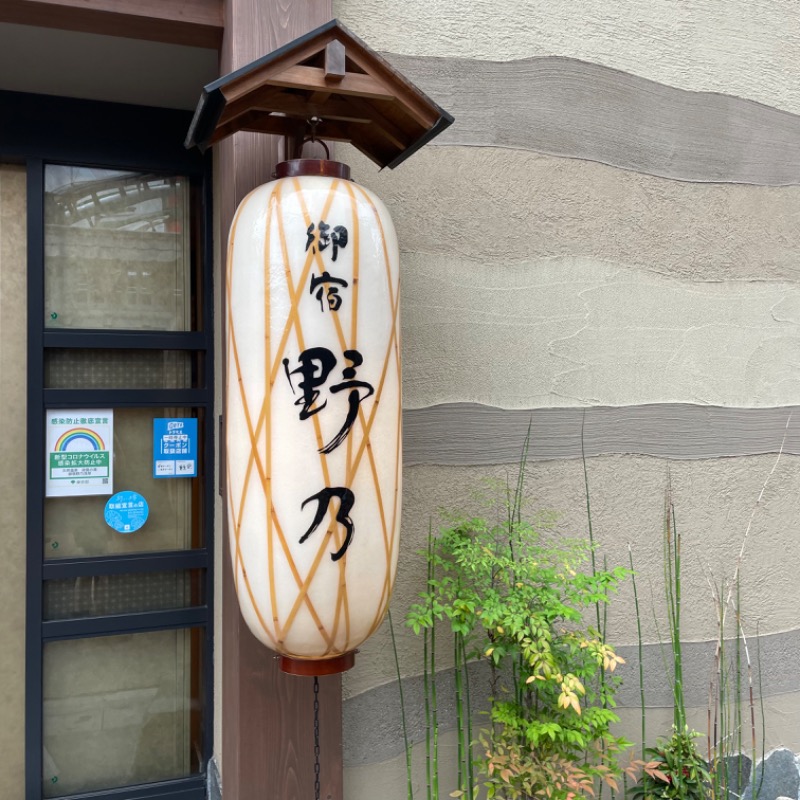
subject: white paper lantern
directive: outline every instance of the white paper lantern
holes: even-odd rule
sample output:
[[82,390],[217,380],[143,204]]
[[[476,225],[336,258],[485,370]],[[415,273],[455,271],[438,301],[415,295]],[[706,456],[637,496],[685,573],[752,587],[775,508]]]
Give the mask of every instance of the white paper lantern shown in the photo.
[[[349,179],[349,168],[331,161],[289,161],[278,166],[279,179],[255,189],[241,202],[231,227],[227,267],[227,394],[226,417],[227,504],[232,560],[241,612],[258,640],[284,656],[283,669],[311,674],[340,671],[352,664],[352,652],[376,630],[386,612],[394,582],[399,544],[401,484],[401,389],[398,245],[393,225],[381,200]],[[298,659],[325,663],[298,665]]]

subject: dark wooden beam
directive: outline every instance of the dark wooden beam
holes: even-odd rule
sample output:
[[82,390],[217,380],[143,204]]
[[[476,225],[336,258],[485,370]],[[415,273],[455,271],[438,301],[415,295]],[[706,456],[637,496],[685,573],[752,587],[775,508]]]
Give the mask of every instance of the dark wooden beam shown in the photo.
[[[222,778],[226,800],[307,800],[314,795],[313,679],[285,675],[279,670],[278,661],[249,631],[240,614],[233,581],[229,548],[225,541],[223,573],[222,634]],[[331,18],[331,0],[292,0],[288,2],[265,2],[261,0],[225,0],[224,33],[221,55],[221,75],[235,70],[314,29]],[[215,147],[216,183],[220,226],[218,231],[223,255],[216,283],[224,291],[224,263],[228,231],[237,204],[254,187],[269,180],[280,153],[281,141],[276,137],[244,132],[235,134]],[[329,676],[320,679],[321,733],[321,797],[339,800],[343,797],[341,710],[341,677]]]
[[[372,117],[362,109],[356,110],[346,102],[327,99],[324,103],[313,103],[313,96],[306,100],[301,96],[287,94],[278,88],[226,105],[217,125],[226,126],[249,111],[281,112],[305,121],[314,116],[319,116],[329,120],[360,122],[364,123],[372,121]],[[217,141],[222,137],[215,135],[212,141]]]
[[106,0],[0,0],[0,22],[12,23],[139,39],[205,48],[217,49],[221,46],[223,34],[223,0]]
[[255,75],[246,75],[222,89],[227,104],[231,104],[246,101],[253,91],[259,91],[268,86],[338,94],[371,97],[392,102],[394,98],[392,92],[368,74],[351,73],[338,80],[326,79],[324,68],[278,63]]
[[[234,130],[238,130],[292,137],[300,141],[310,130],[305,121],[288,117],[274,116],[253,111],[240,116],[234,123],[218,128],[213,141],[218,137],[223,138],[231,134]],[[342,142],[349,142],[353,140],[352,129],[334,121],[323,120],[317,127],[317,132],[320,140]]]

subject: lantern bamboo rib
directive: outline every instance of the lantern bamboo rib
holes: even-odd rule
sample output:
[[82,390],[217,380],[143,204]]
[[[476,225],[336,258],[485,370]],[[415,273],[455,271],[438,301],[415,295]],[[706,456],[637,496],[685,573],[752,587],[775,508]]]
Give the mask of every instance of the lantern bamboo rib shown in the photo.
[[[299,315],[299,307],[300,293],[295,291],[295,285],[292,281],[288,251],[281,215],[277,214],[278,228],[288,292],[290,297],[291,306],[280,348],[273,363],[273,370],[269,388],[271,388],[286,347],[290,328],[294,326],[300,350],[305,350],[304,338]],[[283,633],[285,637],[289,633],[302,603],[308,601],[308,590],[333,532],[333,528],[329,528],[322,540],[311,569],[303,583],[284,626]],[[304,287],[308,278],[314,254],[312,247],[307,256],[298,286]],[[323,211],[323,218],[328,214],[334,198],[338,181],[333,181]],[[316,438],[320,451],[324,446],[320,424],[315,414],[313,419]],[[329,485],[330,478],[325,454],[319,453],[324,482]],[[293,563],[290,550],[284,546],[284,554],[289,562]],[[294,180],[295,192],[299,192],[299,182]],[[279,194],[283,184],[279,184],[278,190]]]
[[[347,349],[356,349],[355,333],[357,316],[358,246],[358,221],[357,214],[353,205],[353,222],[351,227],[354,233],[354,277],[353,282],[356,292],[353,297],[351,323],[351,335],[352,339],[349,348],[346,342],[338,314],[332,314],[332,319],[343,354]],[[347,598],[346,571],[346,563],[347,559],[346,554],[339,560],[340,578],[334,617],[334,638],[338,630],[340,613],[344,610],[345,624],[345,633],[344,652],[348,650],[350,635],[349,603]],[[304,224],[309,227],[312,221],[298,181],[294,180],[295,188],[302,210],[304,218]],[[350,486],[354,477],[354,472],[352,468],[352,434],[348,439],[346,478],[345,483]],[[320,253],[316,252],[314,259],[320,274],[325,273],[325,266]],[[363,430],[364,421],[363,414],[359,406],[359,416]],[[337,526],[337,544],[339,544],[339,530]],[[327,214],[323,213],[323,220]]]
[[[247,593],[262,629],[269,640],[275,645],[277,641],[266,625],[264,620],[259,610],[256,600],[252,591],[244,564],[240,557],[240,552],[238,540],[238,528],[239,522],[235,520],[235,515],[231,507],[231,524],[233,524],[236,532],[236,565],[241,564],[241,569]],[[238,585],[238,567],[237,565],[235,576],[237,587]],[[228,470],[228,480],[230,475]]]
[[[391,596],[392,586],[391,576],[392,572],[391,566],[397,529],[397,509],[399,485],[402,424],[402,411],[398,408],[398,426],[396,442],[394,504],[392,519],[392,530],[387,549],[386,562],[386,572],[382,594],[377,613],[370,630],[369,636],[380,626]],[[356,189],[362,196],[372,210],[380,233],[391,303],[393,310],[393,333],[395,357],[395,364],[397,372],[398,390],[402,388],[399,337],[397,330],[397,315],[399,307],[399,283],[400,277],[398,273],[398,293],[396,302],[392,283],[391,266],[384,229],[377,209],[369,196],[360,186],[356,185]],[[390,345],[384,365],[384,375],[391,355],[392,339]],[[383,510],[381,505],[381,513],[383,519]]]
[[[392,345],[396,337],[396,332],[397,316],[399,308],[399,303],[395,301],[393,310],[392,333],[390,337],[386,355],[379,384],[375,394],[376,400],[371,411],[366,425],[364,431],[364,435],[356,455],[354,466],[354,472],[358,470],[365,447],[368,449],[369,459],[373,458],[369,441],[369,436],[379,405],[379,400],[381,396],[388,369],[388,364],[392,351]],[[382,499],[380,487],[376,486],[378,494],[378,501],[382,509]],[[388,537],[388,532],[384,529],[384,535]],[[390,567],[386,567],[390,572]]]
[[[237,593],[239,584],[238,578],[240,565],[247,592],[260,625],[266,636],[274,643],[276,639],[271,633],[265,623],[250,585],[245,566],[241,558],[239,539],[242,511],[249,484],[249,469],[245,479],[242,498],[239,509],[238,520],[232,504],[229,505],[234,538],[236,544],[234,558],[234,576]],[[252,426],[241,380],[241,373],[235,337],[230,303],[231,289],[231,270],[235,229],[239,218],[238,212],[232,225],[229,249],[229,262],[226,276],[229,332],[229,345],[233,356],[244,413],[251,439],[251,448],[253,445]]]
[[[282,549],[287,557],[287,561],[298,588],[303,587],[303,581],[289,553],[289,548],[278,519],[274,506],[271,510],[272,521],[281,544]],[[317,613],[310,598],[306,594],[304,599],[308,609],[327,645],[331,645],[332,641]],[[255,435],[257,440],[262,427],[265,423],[268,406],[267,398],[265,397],[257,425]],[[262,469],[256,448],[251,447],[251,451],[247,471],[248,476],[254,462],[261,473]],[[276,622],[276,633],[279,643],[283,638],[279,626]],[[265,477],[262,473],[262,486],[265,493],[267,489]],[[274,383],[274,377],[269,383]],[[237,537],[237,551],[238,549],[238,535]]]
[[[391,551],[383,501],[382,492],[369,436],[373,421],[378,408],[388,368],[388,361],[391,355],[391,344],[395,341],[395,351],[397,355],[396,330],[398,305],[394,299],[394,290],[392,284],[391,268],[383,230],[375,205],[369,202],[380,226],[390,299],[393,308],[392,331],[387,354],[385,358],[381,378],[369,420],[366,424],[363,412],[359,406],[359,420],[363,433],[362,440],[355,463],[348,464],[346,483],[351,484],[360,465],[361,457],[366,446],[381,519],[386,557],[386,570],[382,600],[385,593],[391,571]],[[334,316],[333,320],[342,351],[348,349],[338,316]],[[306,226],[310,225],[312,221],[297,185],[296,189],[301,203]],[[316,259],[320,273],[325,272],[325,265],[318,253]],[[351,192],[351,199],[355,199]]]
[[[226,301],[228,342],[227,353],[227,365],[228,377],[230,377],[232,358],[232,346],[233,341],[232,332],[232,319],[230,302],[232,263],[235,236],[234,236],[241,212],[244,206],[242,203],[236,210],[230,231],[229,237],[225,281],[226,279]],[[238,576],[239,554],[237,545],[237,549],[233,566],[235,587],[238,596]],[[234,515],[231,505],[231,515]],[[229,482],[225,485],[230,486]]]
[[[358,305],[360,270],[360,229],[357,205],[350,183],[346,181],[344,185],[350,197],[353,237],[353,266],[351,314],[351,349],[358,349]],[[355,431],[351,431],[351,435],[347,438],[346,473],[352,475],[353,444]],[[346,585],[345,558],[340,560],[341,578],[339,593],[341,597],[346,597],[347,586]],[[345,610],[345,620],[346,624],[344,650],[350,650],[350,618],[348,605]],[[363,434],[363,421],[362,423],[362,436]]]
[[[245,482],[240,502],[239,515],[241,517],[252,467],[254,463],[260,475],[263,491],[267,492],[266,476],[260,461],[255,443],[260,435],[261,429],[265,422],[269,402],[265,396],[255,433],[253,433],[251,421],[245,397],[242,392],[242,402],[248,429],[251,435],[251,451],[247,466]],[[305,601],[310,613],[328,646],[333,642],[324,628],[311,600],[306,593]],[[234,334],[232,314],[229,300],[228,306],[230,339],[236,354],[236,364],[240,387],[241,389],[241,372],[239,366]],[[283,551],[288,554],[288,547],[273,507],[271,516],[280,540]],[[298,588],[303,586],[302,580],[291,557],[287,556],[287,560]],[[276,645],[283,639],[277,620],[275,625],[278,642],[275,642],[275,638],[265,627],[265,632]],[[235,532],[236,544],[236,560],[237,566],[241,556],[239,544],[239,532],[238,525]],[[261,621],[261,616],[247,581],[248,592],[257,615]],[[228,298],[231,292],[230,275],[228,281]],[[234,251],[231,246],[229,258]],[[234,230],[232,227],[231,240],[232,242]],[[274,375],[270,381],[270,386],[274,381]],[[243,567],[243,573],[246,577],[246,572]],[[244,200],[240,208],[244,208]]]
[[[270,607],[277,638],[281,640],[280,626],[274,570],[273,508],[271,491],[272,483],[272,461],[271,384],[265,387],[262,413],[257,424],[256,439],[259,440],[258,424],[264,419],[265,437],[265,482],[264,487],[266,507],[267,543],[267,558],[269,577]],[[270,251],[272,220],[277,203],[277,192],[273,189],[268,199],[266,213],[263,264],[264,298],[264,375],[267,380],[271,373],[271,324],[270,301],[271,297],[270,286]]]
[[[287,631],[293,623],[299,607],[299,601],[307,595],[308,589],[316,574],[323,553],[327,547],[329,539],[333,536],[338,549],[342,543],[338,527],[334,522],[326,533],[315,559],[287,620]],[[303,295],[299,292],[295,295],[290,273],[288,250],[281,220],[279,214],[279,228],[286,278],[292,302],[291,316],[294,318],[300,350],[305,350],[302,328],[299,318],[299,300]],[[324,269],[320,254],[313,247],[309,252],[298,286],[304,289],[312,263],[316,263],[322,273]],[[338,632],[339,620],[342,604],[347,602],[345,589],[344,597],[340,599],[337,591],[337,601],[334,614],[334,624],[332,638],[334,643]],[[295,179],[293,183],[294,189],[302,208],[306,227],[310,226],[311,219],[305,204],[299,182]],[[339,182],[335,180],[331,185],[328,197],[322,211],[321,218],[328,216]],[[318,447],[321,451],[324,446],[319,419],[314,415],[314,423]],[[330,485],[330,478],[327,466],[327,457],[320,452],[323,475],[326,485]],[[329,644],[327,653],[338,654],[345,651]],[[282,356],[282,351],[276,360],[276,366]]]
[[357,206],[355,195],[349,182],[345,182],[345,186],[350,198],[351,211],[354,231],[353,242],[353,284],[351,310],[351,349],[357,349],[358,329],[358,308],[360,265],[360,230]]
[[[368,450],[368,455],[375,470],[374,460],[369,439],[369,435],[374,418],[378,408],[383,386],[385,382],[389,353],[385,360],[379,386],[375,394],[375,400],[368,423],[361,408],[359,406],[359,421],[364,433],[357,454],[355,462],[348,471],[346,480],[348,484],[352,482],[359,467],[365,444]],[[333,319],[340,345],[343,351],[349,349],[345,340],[341,324],[336,315]],[[391,344],[396,336],[396,329],[397,307],[393,303],[393,324],[389,350],[391,352]],[[324,272],[325,268],[320,255],[316,257],[320,273]],[[310,217],[303,203],[303,209],[306,223],[310,224]],[[380,486],[376,485],[379,503],[381,503],[381,491]],[[390,299],[393,299],[393,291],[390,282]],[[387,260],[387,272],[391,280],[391,277]],[[384,536],[388,537],[388,531],[384,528]]]

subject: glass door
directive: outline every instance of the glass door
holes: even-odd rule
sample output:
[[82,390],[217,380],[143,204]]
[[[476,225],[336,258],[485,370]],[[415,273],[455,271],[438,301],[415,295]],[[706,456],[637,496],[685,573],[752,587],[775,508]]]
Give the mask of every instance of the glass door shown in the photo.
[[201,798],[210,745],[213,458],[210,269],[207,242],[207,176],[31,160],[28,170],[30,267],[28,542],[29,548],[28,630],[38,634],[28,648],[28,796],[51,798]]

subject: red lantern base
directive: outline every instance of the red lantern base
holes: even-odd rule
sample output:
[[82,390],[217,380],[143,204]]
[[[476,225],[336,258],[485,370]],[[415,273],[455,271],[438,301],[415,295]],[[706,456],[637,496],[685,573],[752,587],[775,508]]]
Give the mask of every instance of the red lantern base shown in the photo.
[[352,668],[355,662],[355,650],[332,659],[316,660],[305,660],[295,659],[281,655],[280,668],[284,673],[300,676],[322,676],[342,673]]

